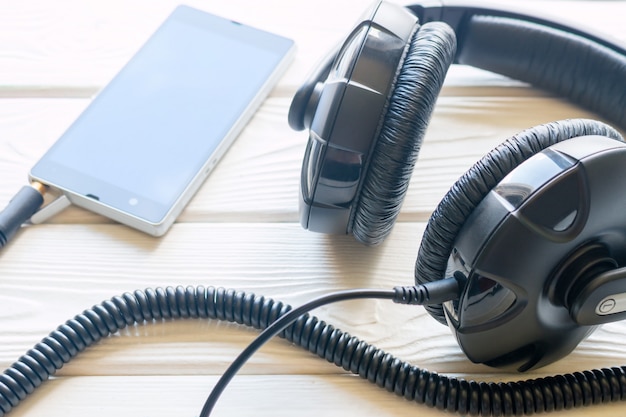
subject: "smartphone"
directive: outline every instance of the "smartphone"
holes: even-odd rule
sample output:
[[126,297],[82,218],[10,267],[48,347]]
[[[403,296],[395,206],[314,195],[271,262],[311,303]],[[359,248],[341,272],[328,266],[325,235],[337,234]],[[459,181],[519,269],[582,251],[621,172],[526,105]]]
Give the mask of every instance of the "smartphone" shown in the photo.
[[70,202],[155,236],[163,236],[284,72],[294,53],[294,42],[287,38],[186,6],[179,6],[174,11],[112,80],[99,92],[86,109],[32,168],[29,177],[50,187],[66,197]]

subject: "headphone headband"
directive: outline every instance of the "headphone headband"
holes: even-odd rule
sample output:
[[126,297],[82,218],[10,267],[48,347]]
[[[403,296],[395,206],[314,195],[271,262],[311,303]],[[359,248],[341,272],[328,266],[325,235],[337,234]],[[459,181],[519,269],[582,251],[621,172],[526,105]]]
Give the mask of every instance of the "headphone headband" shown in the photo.
[[[581,28],[579,24],[563,21],[559,16],[559,21],[548,19],[544,16],[532,11],[500,4],[492,4],[480,2],[438,0],[440,1],[433,1],[428,4],[417,4],[405,6],[416,15],[422,24],[432,21],[442,21],[451,26],[456,33],[459,44],[463,43],[464,27],[473,16],[489,16],[514,19],[569,33],[586,39],[622,55],[626,55],[626,45],[616,39],[603,34],[596,33],[590,28]],[[458,48],[462,49],[460,44]]]
[[575,25],[546,19],[530,12],[521,12],[507,7],[497,6],[490,7],[474,6],[468,3],[455,2],[429,6],[414,5],[408,7],[423,22],[434,20],[445,22],[453,28],[457,37],[457,52],[454,63],[469,65],[529,83],[558,95],[599,114],[626,130],[626,45],[618,41]]

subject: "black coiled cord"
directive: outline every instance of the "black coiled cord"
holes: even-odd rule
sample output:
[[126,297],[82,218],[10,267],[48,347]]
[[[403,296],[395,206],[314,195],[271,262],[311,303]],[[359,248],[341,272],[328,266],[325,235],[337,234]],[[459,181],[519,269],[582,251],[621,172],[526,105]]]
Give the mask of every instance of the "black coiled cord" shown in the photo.
[[[431,407],[463,414],[500,416],[523,415],[622,400],[626,392],[626,367],[588,371],[516,382],[494,383],[467,381],[430,372],[408,364],[308,314],[303,314],[280,332],[280,336],[337,365],[403,397]],[[0,417],[6,414],[37,387],[86,347],[130,325],[164,319],[179,318],[202,318],[226,320],[263,330],[291,310],[290,306],[262,296],[218,288],[199,286],[149,289],[117,296],[87,310],[60,326],[4,371],[0,379]],[[407,295],[393,292],[380,297],[407,303],[399,299]]]

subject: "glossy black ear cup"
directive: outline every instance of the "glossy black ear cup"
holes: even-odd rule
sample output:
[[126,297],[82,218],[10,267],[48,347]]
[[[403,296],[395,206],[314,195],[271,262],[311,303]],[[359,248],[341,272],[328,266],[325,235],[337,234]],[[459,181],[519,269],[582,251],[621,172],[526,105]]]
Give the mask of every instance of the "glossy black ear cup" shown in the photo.
[[403,63],[400,68],[395,85],[371,159],[359,196],[353,220],[352,232],[356,239],[369,245],[380,243],[389,233],[400,210],[418,155],[425,132],[447,71],[453,60],[456,49],[456,40],[454,32],[448,25],[440,22],[431,22],[420,27],[414,35]]
[[[595,135],[621,140],[620,134],[612,128],[600,122],[583,119],[573,119],[549,123],[526,130],[510,138],[498,146],[474,165],[453,185],[432,214],[423,235],[415,267],[415,281],[420,284],[444,278],[449,257],[454,246],[455,239],[467,218],[484,197],[511,171],[535,154],[556,143],[580,136]],[[426,307],[427,311],[442,324],[447,324],[443,308],[440,304]]]

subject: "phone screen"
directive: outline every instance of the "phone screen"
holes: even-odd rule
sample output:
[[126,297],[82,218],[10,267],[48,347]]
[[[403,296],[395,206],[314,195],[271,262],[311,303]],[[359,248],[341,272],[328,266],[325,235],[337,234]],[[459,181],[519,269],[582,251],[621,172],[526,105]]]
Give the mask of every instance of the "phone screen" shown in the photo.
[[96,97],[90,105],[32,169],[31,177],[75,194],[87,197],[153,223],[161,222],[193,180],[205,170],[216,149],[233,128],[293,45],[291,40],[181,5],[171,15],[121,71]]

